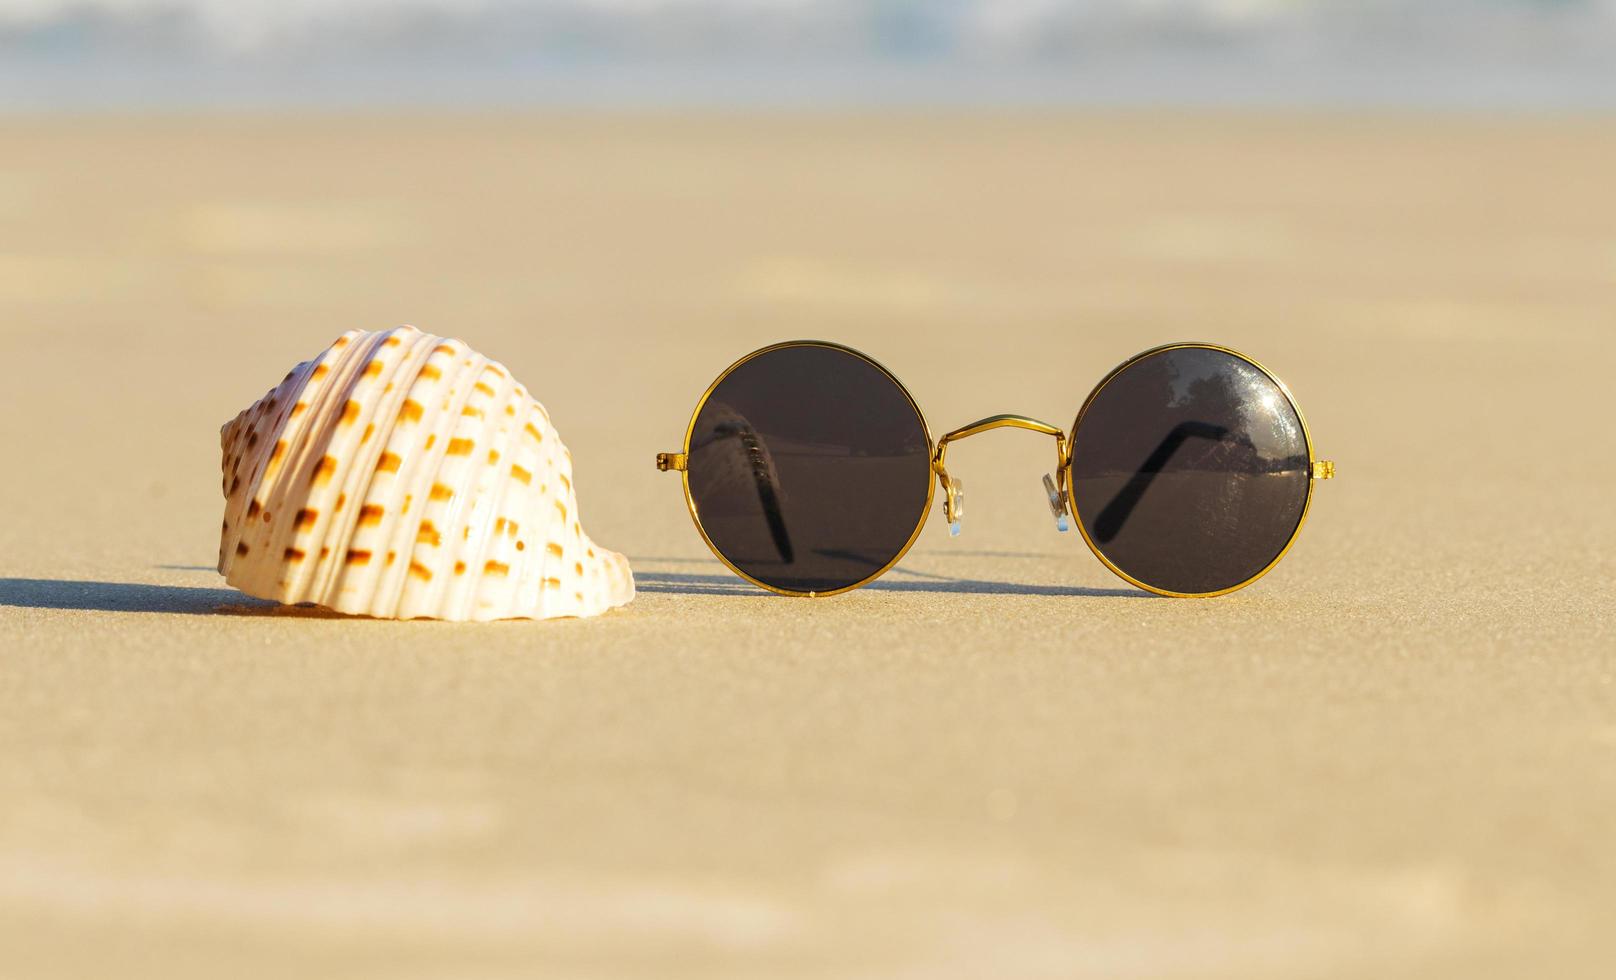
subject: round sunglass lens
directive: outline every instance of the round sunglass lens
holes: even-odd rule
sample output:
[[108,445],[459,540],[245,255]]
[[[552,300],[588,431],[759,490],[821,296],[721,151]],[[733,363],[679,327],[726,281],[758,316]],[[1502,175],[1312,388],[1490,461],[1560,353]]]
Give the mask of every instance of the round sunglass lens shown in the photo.
[[1252,363],[1227,351],[1185,346],[1148,354],[1124,366],[1093,396],[1074,431],[1071,453],[1072,502],[1087,537],[1108,562],[1137,582],[1162,591],[1195,595],[1234,589],[1260,575],[1288,546],[1300,523],[1310,491],[1309,449],[1300,418],[1281,385]]
[[859,584],[887,568],[909,544],[923,519],[930,493],[930,443],[921,415],[897,381],[872,361],[845,349],[818,345],[795,345],[768,350],[736,366],[718,382],[700,409],[691,432],[687,465],[688,486],[700,525],[715,549],[740,572],[773,588],[800,593],[829,592]]

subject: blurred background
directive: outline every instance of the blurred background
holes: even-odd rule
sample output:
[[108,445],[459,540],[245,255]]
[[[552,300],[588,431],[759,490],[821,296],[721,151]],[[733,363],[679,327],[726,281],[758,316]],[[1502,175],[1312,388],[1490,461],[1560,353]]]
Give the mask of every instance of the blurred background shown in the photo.
[[1611,0],[529,0],[5,0],[0,3],[0,108],[441,106],[598,105],[1054,104],[1307,105],[1552,108],[1610,106],[1616,97],[1616,3]]
[[[0,0],[0,869],[0,977],[847,977],[1610,978],[1614,970],[1616,707],[1616,464],[1607,427],[1616,294],[1616,0]],[[1002,411],[1069,425],[1093,384],[1125,357],[1165,341],[1210,340],[1251,352],[1290,384],[1340,478],[1321,486],[1297,547],[1261,583],[1211,602],[1156,601],[1126,587],[1050,521],[1038,479],[1053,463],[1048,439],[1005,431],[949,452],[971,502],[960,539],[934,519],[899,566],[870,588],[812,604],[746,589],[707,552],[656,452],[675,449],[704,386],[741,353],[793,336],[832,339],[866,350],[906,381],[935,433]],[[247,604],[218,577],[219,426],[343,332],[404,323],[463,339],[505,364],[545,405],[573,456],[583,527],[632,561],[640,594],[626,609],[583,622],[454,625],[341,620]]]

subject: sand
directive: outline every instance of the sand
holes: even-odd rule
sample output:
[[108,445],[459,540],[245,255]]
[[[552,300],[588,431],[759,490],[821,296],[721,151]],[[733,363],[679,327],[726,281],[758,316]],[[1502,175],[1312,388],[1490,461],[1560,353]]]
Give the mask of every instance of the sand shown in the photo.
[[[1616,277],[1616,133],[1608,119],[1136,114],[14,119],[0,121],[0,433],[0,972],[9,977],[1405,977],[1608,977],[1616,967],[1616,621],[1616,461],[1610,431]],[[1339,479],[1323,485],[1299,543],[1272,575],[1236,595],[1205,601],[1154,599],[1130,589],[1051,522],[1037,482],[1053,461],[1050,439],[1012,431],[976,438],[949,454],[971,497],[960,539],[935,518],[904,562],[873,587],[824,601],[782,599],[747,588],[710,557],[654,452],[676,449],[697,396],[730,359],[766,342],[826,338],[865,349],[908,381],[935,434],[993,412],[1023,412],[1067,426],[1092,384],[1123,357],[1163,341],[1207,339],[1250,351],[1290,383]],[[218,426],[342,331],[402,323],[465,338],[505,363],[544,401],[574,453],[584,527],[633,559],[641,594],[629,608],[592,621],[458,625],[344,620],[246,601],[217,577]]]

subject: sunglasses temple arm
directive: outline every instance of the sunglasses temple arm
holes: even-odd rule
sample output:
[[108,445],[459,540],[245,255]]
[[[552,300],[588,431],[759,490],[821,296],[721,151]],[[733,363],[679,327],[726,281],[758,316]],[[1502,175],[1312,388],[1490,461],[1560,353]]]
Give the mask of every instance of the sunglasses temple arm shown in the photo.
[[[1185,422],[1172,429],[1138,467],[1127,483],[1101,508],[1094,522],[1094,538],[1102,544],[1114,539],[1158,474],[1175,453],[1192,437],[1220,442],[1229,436],[1229,429],[1207,423]],[[1335,464],[1328,460],[1315,460],[1310,465],[1310,477],[1315,480],[1326,480],[1335,477]]]
[[1230,433],[1225,427],[1199,422],[1184,422],[1174,427],[1135,470],[1132,476],[1098,512],[1093,525],[1093,537],[1100,543],[1109,542],[1118,534],[1145,493],[1166,464],[1190,438],[1197,438],[1217,442],[1225,439]]
[[[789,564],[794,560],[794,547],[785,522],[779,483],[773,461],[766,446],[749,424],[742,419],[731,423],[720,435],[735,438],[748,467],[757,491],[760,506],[767,522],[773,542],[782,561]],[[656,458],[657,470],[664,472],[673,471],[684,472],[688,470],[688,455],[684,453],[657,453]]]
[[766,447],[749,425],[745,425],[739,434],[755,484],[761,506],[778,554],[784,563],[789,564],[794,561],[794,549],[784,519],[779,482],[772,459]]
[[950,443],[998,428],[1018,428],[1053,436],[1056,440],[1057,462],[1053,481],[1047,474],[1044,478],[1044,488],[1059,530],[1068,530],[1066,517],[1068,500],[1067,473],[1068,452],[1066,435],[1059,428],[1026,416],[1005,414],[992,416],[948,432],[939,439],[932,458],[932,468],[944,492],[944,510],[952,534],[958,535],[963,514],[962,489],[960,481],[948,474],[945,463],[947,447]]

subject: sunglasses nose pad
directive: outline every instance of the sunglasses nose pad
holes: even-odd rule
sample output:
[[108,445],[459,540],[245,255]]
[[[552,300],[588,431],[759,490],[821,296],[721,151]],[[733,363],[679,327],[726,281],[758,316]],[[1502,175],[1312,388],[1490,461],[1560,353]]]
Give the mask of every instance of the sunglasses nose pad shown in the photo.
[[1055,521],[1056,527],[1059,532],[1068,532],[1070,527],[1067,515],[1067,504],[1065,492],[1058,489],[1051,475],[1046,473],[1042,479],[1047,501]]
[[963,504],[964,500],[963,485],[958,477],[948,477],[946,492],[947,496],[946,511],[949,521],[950,536],[958,536],[961,532],[961,520],[963,516]]

